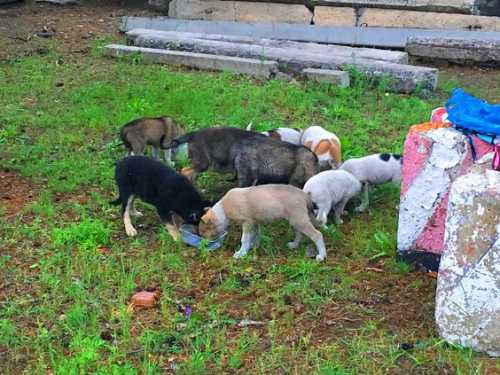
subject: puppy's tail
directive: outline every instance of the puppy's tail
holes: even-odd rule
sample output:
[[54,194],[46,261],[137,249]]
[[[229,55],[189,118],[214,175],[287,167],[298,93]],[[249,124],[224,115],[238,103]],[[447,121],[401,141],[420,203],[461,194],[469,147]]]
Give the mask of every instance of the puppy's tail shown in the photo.
[[315,227],[320,227],[321,225],[317,220],[315,215],[314,210],[318,210],[318,206],[313,202],[310,192],[307,192],[307,202],[308,214],[311,221]]
[[251,127],[252,129],[252,124],[254,123],[250,122],[247,126],[246,129],[247,131],[251,131],[252,130]]
[[193,133],[189,133],[185,134],[172,140],[172,141],[169,145],[164,148],[168,149],[173,148],[177,148],[179,145],[184,143],[188,143],[191,141]]

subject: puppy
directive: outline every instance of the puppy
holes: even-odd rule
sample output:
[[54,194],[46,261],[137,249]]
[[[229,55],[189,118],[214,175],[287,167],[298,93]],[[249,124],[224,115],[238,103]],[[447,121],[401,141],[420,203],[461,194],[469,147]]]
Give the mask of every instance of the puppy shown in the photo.
[[188,223],[197,224],[202,213],[209,203],[203,199],[190,182],[183,176],[160,162],[144,156],[133,156],[122,159],[116,166],[115,177],[119,192],[119,197],[110,203],[116,205],[122,204],[122,213],[126,234],[133,237],[138,233],[131,223],[130,215],[141,216],[143,215],[135,209],[134,201],[137,197],[150,204],[154,205],[161,219],[166,225],[167,230],[174,239],[178,239],[178,231],[179,219]]
[[230,159],[234,160],[234,168],[237,175],[239,187],[245,187],[258,184],[277,183],[290,184],[301,188],[308,179],[318,172],[318,161],[315,155],[309,150],[303,146],[299,146],[273,139],[268,137],[258,138],[253,137],[242,140],[234,144],[230,151]]
[[339,138],[334,133],[330,132],[319,126],[312,126],[303,131],[301,138],[301,144],[313,151],[318,158],[321,170],[338,168],[342,160],[341,155],[341,146]]
[[327,216],[332,208],[335,214],[335,220],[338,225],[342,223],[341,215],[343,214],[346,203],[353,197],[357,195],[361,192],[361,183],[351,174],[343,170],[324,171],[314,176],[307,181],[303,189],[311,198],[312,202],[318,207],[316,219],[321,225],[325,226],[327,222]]
[[180,172],[191,180],[194,180],[198,174],[211,168],[217,171],[224,172],[234,172],[233,160],[230,155],[230,151],[232,146],[239,141],[249,138],[254,138],[267,139],[263,134],[236,128],[224,127],[217,127],[215,128],[208,128],[188,133],[173,140],[169,147],[174,149],[182,144],[189,143],[188,154],[191,164],[191,168],[185,168]]
[[147,144],[153,147],[153,158],[158,159],[159,149],[165,149],[164,153],[165,161],[171,163],[172,154],[170,149],[166,149],[173,139],[185,133],[185,129],[171,118],[167,117],[159,117],[157,118],[142,118],[134,120],[126,124],[121,128],[120,137],[124,145],[129,151],[129,155],[142,155]]
[[361,212],[365,210],[369,204],[368,189],[370,184],[380,184],[390,182],[399,183],[401,179],[402,156],[398,154],[375,154],[364,157],[351,159],[344,162],[339,168],[349,172],[353,175],[363,184],[363,196],[361,204],[356,209],[356,211]]
[[225,196],[202,216],[199,226],[199,234],[207,238],[214,238],[227,229],[230,221],[242,224],[243,230],[240,249],[233,254],[236,259],[245,256],[251,248],[258,246],[260,237],[257,223],[287,219],[295,231],[295,240],[287,244],[289,248],[294,249],[298,247],[304,234],[315,243],[318,254],[315,259],[322,262],[326,257],[326,250],[322,234],[313,226],[314,218],[312,214],[312,203],[308,196],[301,190],[289,185],[270,184],[245,188],[235,188],[228,191]]
[[[296,145],[301,145],[300,141],[301,135],[301,130],[296,129],[292,128],[287,128],[281,127],[266,131],[261,132],[263,135],[279,140],[290,143]],[[246,130],[249,131],[251,130],[252,122],[247,126]]]

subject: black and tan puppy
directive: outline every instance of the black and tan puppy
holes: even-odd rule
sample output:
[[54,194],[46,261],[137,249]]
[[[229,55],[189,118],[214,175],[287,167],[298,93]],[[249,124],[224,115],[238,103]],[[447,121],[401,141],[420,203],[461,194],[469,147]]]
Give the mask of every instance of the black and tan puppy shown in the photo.
[[198,173],[211,169],[221,172],[234,172],[233,159],[230,151],[234,144],[244,139],[256,138],[261,139],[268,139],[263,134],[236,128],[226,127],[216,127],[214,128],[208,128],[188,133],[173,140],[170,147],[175,148],[184,143],[188,143],[188,154],[191,164],[191,168],[184,168],[181,173],[192,180],[196,177]]
[[203,199],[188,179],[160,162],[144,156],[131,156],[123,159],[116,165],[115,178],[119,192],[119,197],[110,203],[116,205],[121,204],[125,229],[128,236],[134,236],[138,233],[131,223],[130,215],[142,216],[141,212],[135,211],[134,201],[137,197],[150,204],[154,205],[162,221],[171,235],[177,240],[178,234],[178,219],[191,224],[197,224],[205,208],[211,204]]
[[184,128],[171,118],[167,117],[163,117],[151,118],[147,117],[134,120],[126,124],[121,128],[120,137],[123,143],[128,150],[130,155],[143,155],[146,146],[149,145],[153,147],[153,157],[158,160],[159,149],[165,149],[165,161],[171,164],[171,151],[168,147],[173,139],[185,133]]
[[234,160],[234,168],[237,174],[239,187],[245,187],[260,184],[289,184],[301,188],[309,178],[315,175],[319,171],[318,164],[318,160],[315,154],[305,147],[296,145],[267,137],[263,139],[259,138],[250,138],[242,140],[234,144],[230,151],[230,159]]

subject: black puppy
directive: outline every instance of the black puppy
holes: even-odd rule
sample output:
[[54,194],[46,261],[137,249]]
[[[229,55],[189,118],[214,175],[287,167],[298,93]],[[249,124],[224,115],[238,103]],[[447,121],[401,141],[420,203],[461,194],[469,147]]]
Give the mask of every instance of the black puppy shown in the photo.
[[230,157],[234,162],[234,168],[237,174],[239,187],[247,187],[252,185],[274,183],[295,185],[297,187],[302,188],[306,181],[319,172],[318,167],[318,160],[315,154],[305,147],[296,145],[269,137],[264,137],[264,139],[248,138],[234,143],[230,151]]
[[267,137],[262,134],[251,131],[228,127],[217,127],[213,128],[207,128],[185,134],[173,140],[170,147],[174,148],[184,143],[189,143],[188,154],[191,164],[191,168],[185,168],[180,172],[192,181],[198,173],[208,170],[210,168],[220,172],[233,172],[233,160],[230,154],[230,149],[235,143],[245,139],[253,138],[266,139]]
[[142,216],[141,212],[135,211],[134,200],[138,198],[155,206],[162,222],[164,222],[169,233],[177,240],[178,234],[176,221],[179,217],[186,223],[197,224],[204,210],[210,203],[204,200],[187,178],[160,162],[144,156],[131,156],[123,159],[116,165],[115,178],[119,192],[119,197],[110,203],[116,205],[121,204],[125,229],[128,236],[134,236],[138,233],[131,223],[130,215]]

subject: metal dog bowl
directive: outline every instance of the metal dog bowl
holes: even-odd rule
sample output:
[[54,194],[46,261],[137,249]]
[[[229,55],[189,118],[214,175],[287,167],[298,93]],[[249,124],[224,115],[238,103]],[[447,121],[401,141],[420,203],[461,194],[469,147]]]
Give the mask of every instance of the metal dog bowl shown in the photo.
[[215,250],[222,246],[224,240],[227,235],[227,232],[224,232],[217,237],[217,238],[213,240],[209,240],[202,237],[197,234],[197,227],[193,225],[189,224],[183,224],[179,229],[183,242],[190,246],[200,249],[203,241],[206,245],[207,250]]

